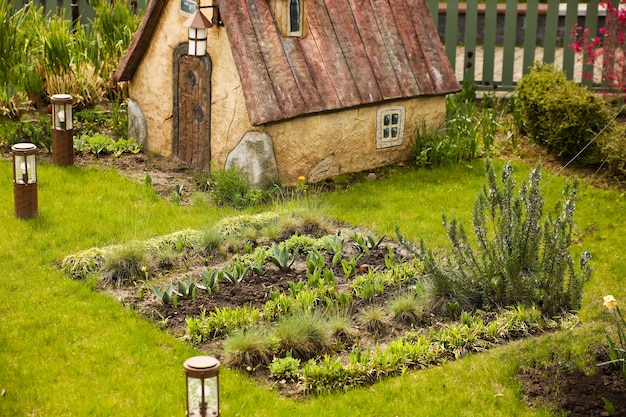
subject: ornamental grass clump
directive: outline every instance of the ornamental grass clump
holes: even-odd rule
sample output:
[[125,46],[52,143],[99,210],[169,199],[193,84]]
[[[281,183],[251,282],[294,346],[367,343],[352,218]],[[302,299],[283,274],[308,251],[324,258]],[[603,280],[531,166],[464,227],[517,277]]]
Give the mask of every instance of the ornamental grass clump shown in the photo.
[[136,280],[145,279],[148,270],[151,264],[151,258],[145,246],[137,241],[131,243],[113,247],[108,255],[103,261],[100,271],[103,283],[107,285],[112,284],[119,286],[126,282],[131,282]]
[[580,308],[584,282],[590,278],[593,270],[589,264],[590,253],[583,251],[577,268],[570,252],[574,222],[577,183],[566,185],[563,191],[565,200],[559,213],[543,218],[544,200],[540,193],[541,167],[536,167],[529,175],[528,183],[524,182],[517,194],[511,163],[505,164],[499,182],[491,164],[487,163],[488,184],[480,193],[474,205],[472,222],[475,234],[476,246],[471,243],[463,225],[454,219],[448,220],[444,214],[443,219],[452,248],[450,256],[440,262],[431,255],[427,255],[427,273],[449,280],[450,287],[463,289],[476,308],[485,306],[500,308],[516,305],[536,305],[545,315],[554,315]]
[[393,316],[393,320],[401,324],[410,325],[417,325],[421,320],[422,315],[420,302],[416,296],[416,295],[410,292],[406,292],[397,295],[388,302],[388,307]]
[[285,355],[289,353],[295,358],[305,360],[321,354],[328,351],[331,345],[331,330],[326,321],[317,314],[296,314],[282,317],[277,323],[273,331],[272,336],[278,340],[279,352]]
[[223,351],[222,359],[225,365],[241,369],[254,368],[260,365],[268,365],[272,359],[275,348],[275,342],[265,329],[256,328],[243,332],[236,332],[225,339],[222,345]]

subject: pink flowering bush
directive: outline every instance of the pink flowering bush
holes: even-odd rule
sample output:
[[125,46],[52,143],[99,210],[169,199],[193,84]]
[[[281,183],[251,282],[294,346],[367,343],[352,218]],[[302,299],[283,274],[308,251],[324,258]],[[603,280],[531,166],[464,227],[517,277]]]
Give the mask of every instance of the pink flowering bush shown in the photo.
[[[626,92],[626,57],[624,53],[626,45],[626,7],[620,5],[619,0],[616,4],[610,0],[605,2],[599,4],[606,9],[606,21],[605,26],[599,28],[598,34],[590,33],[589,29],[576,24],[572,30],[571,38],[575,40],[569,45],[571,49],[578,53],[582,54],[582,58],[585,63],[593,65],[597,69],[601,71],[602,80],[613,94],[622,94]],[[590,73],[582,73],[584,78],[594,80],[594,70]]]

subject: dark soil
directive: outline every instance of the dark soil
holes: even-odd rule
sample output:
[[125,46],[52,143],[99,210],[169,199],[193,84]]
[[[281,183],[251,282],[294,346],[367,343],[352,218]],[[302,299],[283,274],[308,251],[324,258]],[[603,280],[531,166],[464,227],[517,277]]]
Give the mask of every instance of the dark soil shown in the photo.
[[[569,368],[561,363],[555,363],[542,370],[538,369],[528,369],[519,374],[519,379],[525,400],[534,407],[541,406],[550,409],[565,411],[568,417],[625,416],[626,416],[626,380],[620,370],[616,366],[608,365],[598,366],[595,373],[588,375],[579,370]],[[606,353],[598,353],[597,362],[602,363],[607,361]],[[610,410],[612,405],[614,411]]]

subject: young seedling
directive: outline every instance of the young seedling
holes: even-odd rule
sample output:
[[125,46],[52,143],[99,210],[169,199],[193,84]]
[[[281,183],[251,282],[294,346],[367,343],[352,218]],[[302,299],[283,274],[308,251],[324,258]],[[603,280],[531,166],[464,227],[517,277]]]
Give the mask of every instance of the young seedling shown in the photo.
[[173,282],[172,284],[171,280],[163,289],[160,289],[155,285],[151,283],[148,284],[151,288],[158,299],[165,305],[172,304],[175,308],[177,305],[177,299],[181,294],[174,290]]
[[178,281],[178,293],[180,293],[182,298],[192,297],[192,299],[195,299],[196,290],[197,284],[190,273],[186,281]]
[[312,249],[308,254],[306,260],[306,264],[308,273],[313,274],[316,270],[320,270],[324,268],[325,264],[323,255],[316,249]]
[[254,259],[250,261],[249,265],[249,269],[253,271],[258,277],[262,276],[265,272],[264,264],[267,257],[267,254],[265,250],[260,250],[259,252],[258,250]]
[[386,235],[381,236],[383,237],[378,238],[371,232],[369,232],[367,238],[368,239],[367,246],[371,249],[377,249],[383,241],[385,239]]
[[333,240],[326,242],[325,247],[329,252],[333,254],[332,263],[333,266],[337,264],[343,255],[344,239],[337,234],[333,236]]
[[235,261],[230,263],[230,265],[226,266],[222,269],[223,277],[228,281],[232,283],[240,283],[244,278],[250,267],[246,267],[242,261]]
[[211,269],[204,267],[201,273],[201,278],[204,284],[204,288],[210,295],[213,290],[219,291],[219,282],[222,272],[218,269]]
[[362,254],[355,258],[353,256],[346,260],[347,259],[342,259],[341,262],[343,271],[346,279],[349,279],[352,275],[356,273],[357,269],[357,264],[360,259],[361,259],[362,255]]
[[365,254],[369,254],[369,248],[366,239],[361,235],[355,232],[351,237],[352,242],[355,247],[360,251]]
[[297,258],[298,254],[298,248],[292,254],[284,243],[280,245],[274,245],[272,253],[270,256],[270,261],[274,263],[281,271],[289,270]]

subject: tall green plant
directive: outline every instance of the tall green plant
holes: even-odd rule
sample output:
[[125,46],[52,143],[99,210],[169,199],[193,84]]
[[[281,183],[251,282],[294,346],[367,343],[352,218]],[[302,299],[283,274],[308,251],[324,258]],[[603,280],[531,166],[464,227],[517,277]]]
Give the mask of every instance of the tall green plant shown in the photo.
[[[588,262],[590,258],[589,252],[583,252],[580,261],[580,267],[576,268],[570,251],[573,227],[577,184],[567,185],[562,192],[565,198],[561,211],[556,217],[550,216],[542,222],[544,202],[540,192],[541,166],[537,167],[531,172],[528,183],[524,182],[517,197],[515,191],[516,184],[513,175],[513,168],[509,162],[503,169],[499,185],[492,166],[488,161],[486,168],[488,184],[479,194],[474,206],[472,221],[476,238],[477,248],[472,245],[462,224],[453,219],[449,220],[444,216],[444,224],[453,249],[452,255],[445,263],[443,268],[452,281],[460,283],[478,304],[504,307],[517,304],[536,305],[546,314],[555,314],[565,310],[574,310],[580,308],[584,282],[590,278],[592,269]],[[430,263],[426,266],[433,272],[440,272]]]

